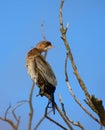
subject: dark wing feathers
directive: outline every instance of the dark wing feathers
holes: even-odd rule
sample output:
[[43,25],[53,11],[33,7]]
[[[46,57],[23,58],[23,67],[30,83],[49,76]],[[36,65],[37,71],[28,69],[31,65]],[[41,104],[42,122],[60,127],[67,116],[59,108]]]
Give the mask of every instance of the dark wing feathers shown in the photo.
[[56,87],[57,83],[56,78],[51,68],[51,67],[45,60],[42,56],[37,56],[35,59],[36,67],[38,70],[38,71],[40,74],[44,79],[45,80],[51,84],[52,85]]

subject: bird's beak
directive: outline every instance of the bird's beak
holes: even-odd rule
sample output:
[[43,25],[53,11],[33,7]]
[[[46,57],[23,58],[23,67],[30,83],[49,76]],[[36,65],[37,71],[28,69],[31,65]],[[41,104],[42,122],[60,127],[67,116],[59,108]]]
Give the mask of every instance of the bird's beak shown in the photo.
[[49,51],[47,50],[51,49],[55,47],[51,45],[49,47],[48,45],[45,49],[44,47],[44,51]]
[[55,48],[53,47],[55,46],[52,45],[48,46],[48,49]]

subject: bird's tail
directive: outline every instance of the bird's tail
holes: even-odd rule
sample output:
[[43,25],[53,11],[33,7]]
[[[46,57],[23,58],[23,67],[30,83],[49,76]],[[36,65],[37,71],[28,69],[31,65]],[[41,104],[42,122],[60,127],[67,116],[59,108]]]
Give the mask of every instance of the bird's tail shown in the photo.
[[[51,85],[48,84],[44,86],[44,91],[42,95],[43,97],[43,95],[47,97],[49,99],[46,109],[47,107],[46,111],[49,107],[50,108],[54,109],[53,110],[53,114],[55,114],[55,106],[56,104],[54,99],[54,95],[55,87]],[[42,91],[40,88],[40,93]],[[48,112],[44,112],[46,113]]]
[[52,93],[52,101],[51,99],[52,105],[53,113],[55,116],[55,102],[54,97],[54,93]]

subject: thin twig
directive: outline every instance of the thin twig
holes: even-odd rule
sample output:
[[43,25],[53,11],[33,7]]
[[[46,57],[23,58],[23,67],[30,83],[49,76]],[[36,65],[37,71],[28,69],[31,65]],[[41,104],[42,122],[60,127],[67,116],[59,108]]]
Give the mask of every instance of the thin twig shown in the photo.
[[22,100],[17,102],[19,105],[20,103],[23,104],[27,102],[28,104],[29,100]]
[[83,130],[85,130],[83,126],[78,122],[75,122],[69,118],[66,112],[62,98],[62,97],[59,93],[59,100],[61,104],[62,110],[66,119],[72,124],[75,126],[79,127]]
[[62,0],[60,6],[60,11],[59,15],[60,21],[60,29],[63,29],[63,23],[62,14],[62,10],[64,2],[64,0]]
[[5,112],[4,119],[7,119],[7,116],[9,111],[11,107],[10,103]]
[[5,119],[1,117],[0,116],[0,120],[1,120],[8,123],[13,129],[14,130],[18,130],[17,126],[13,123],[13,121],[9,119]]
[[[42,36],[45,41],[47,41],[44,31],[44,22],[42,22],[41,26],[41,30]],[[47,54],[47,50],[44,54],[44,59],[46,59]]]
[[56,103],[55,107],[59,114],[62,118],[69,128],[70,130],[74,130],[68,121],[65,117],[61,110],[60,109],[57,105]]
[[43,39],[46,41],[46,37],[44,33],[44,22],[42,22],[41,27],[41,31]]
[[33,82],[30,93],[29,98],[29,104],[30,110],[29,117],[28,126],[28,130],[31,130],[32,125],[33,113],[34,111],[32,101],[33,92],[35,84],[34,82]]
[[15,110],[24,104],[25,103],[30,101],[22,100],[22,101],[18,101],[17,104],[12,111],[15,112]]
[[58,126],[64,130],[68,130],[60,124],[54,120],[47,116],[46,117],[46,118]]
[[[68,130],[66,128],[54,120],[47,115],[51,112],[53,111],[51,109],[51,111],[47,113],[47,111],[48,105],[45,110],[45,114],[35,127],[34,130],[36,130],[38,127],[42,122],[45,118],[49,119],[49,120],[58,126],[65,130]],[[62,119],[64,120],[69,127],[71,129],[69,130],[73,130],[69,123],[68,124],[66,119],[63,119],[64,118],[63,114],[60,110],[56,104],[55,102],[55,107],[60,115],[61,115]]]
[[[34,129],[34,130],[38,130],[37,129],[44,120],[46,118],[45,115],[44,115],[37,124]],[[47,115],[48,115],[54,110],[52,110],[48,112]]]
[[[8,115],[8,113],[11,107],[11,105],[8,106],[8,108],[6,110],[4,115],[4,118],[3,117],[0,117],[0,120],[4,121],[4,122],[7,122],[14,130],[18,130],[19,122],[16,120],[17,124],[15,125],[15,123],[10,119],[7,118]],[[12,114],[13,114],[13,113]],[[14,115],[13,115],[14,116]],[[16,115],[15,116],[16,116]],[[14,118],[15,118],[15,117]]]
[[35,127],[34,130],[38,130],[37,129],[44,120],[45,119],[47,118],[49,120],[58,126],[65,130],[68,130],[60,124],[49,117],[47,116],[54,110],[52,110],[50,111],[40,119],[40,120]]
[[70,87],[70,82],[68,78],[67,67],[68,54],[67,52],[65,63],[65,71],[66,83],[70,93],[76,102],[86,113],[98,123],[100,124],[100,121],[95,117],[82,105],[73,92],[71,86]]
[[12,113],[17,123],[17,128],[19,126],[20,120],[20,116],[18,117],[16,116],[15,111],[17,108],[21,106],[22,105],[19,105],[15,107],[12,111]]
[[20,120],[20,115],[18,118],[17,115],[16,116],[15,112],[17,109],[18,108],[23,105],[26,101],[24,100],[23,102],[23,99],[20,103],[20,100],[17,105],[16,105],[12,111],[12,113],[17,123],[17,128],[19,126]]

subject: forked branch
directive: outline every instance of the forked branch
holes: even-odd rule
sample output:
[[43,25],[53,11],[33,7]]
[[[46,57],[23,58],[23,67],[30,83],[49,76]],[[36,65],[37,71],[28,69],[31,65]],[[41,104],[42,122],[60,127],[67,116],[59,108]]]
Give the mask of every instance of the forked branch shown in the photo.
[[85,112],[98,123],[100,124],[100,121],[86,109],[80,102],[74,93],[71,87],[70,82],[68,77],[67,68],[68,54],[69,53],[67,53],[65,61],[65,74],[66,80],[65,78],[67,86],[69,91],[73,98],[76,102],[84,111]]
[[14,121],[8,118],[8,112],[10,111],[11,107],[11,105],[8,106],[5,112],[4,117],[0,117],[0,121],[1,120],[8,123],[13,129],[14,130],[18,130],[20,122],[20,116],[17,116],[15,112],[17,109],[17,108],[21,106],[23,104],[17,104],[11,111],[14,118],[16,122],[17,123],[12,122]]
[[84,93],[86,97],[86,100],[85,101],[92,110],[99,116],[101,124],[104,126],[105,126],[105,111],[102,100],[101,100],[97,98],[93,95],[90,95],[86,87],[84,82],[81,77],[77,69],[77,67],[74,60],[71,50],[70,46],[67,40],[66,35],[68,27],[68,24],[65,29],[63,25],[62,10],[64,2],[64,0],[61,0],[60,9],[59,20],[60,18],[60,30],[62,35],[61,37],[63,41],[65,46],[68,53],[69,58],[71,62],[74,73],[77,79],[80,86]]
[[73,120],[69,119],[71,118],[67,115],[64,105],[62,98],[62,97],[59,93],[59,100],[61,104],[62,110],[66,119],[72,124],[75,126],[79,127],[80,128],[82,129],[80,130],[85,130],[83,126],[78,122],[74,122]]

